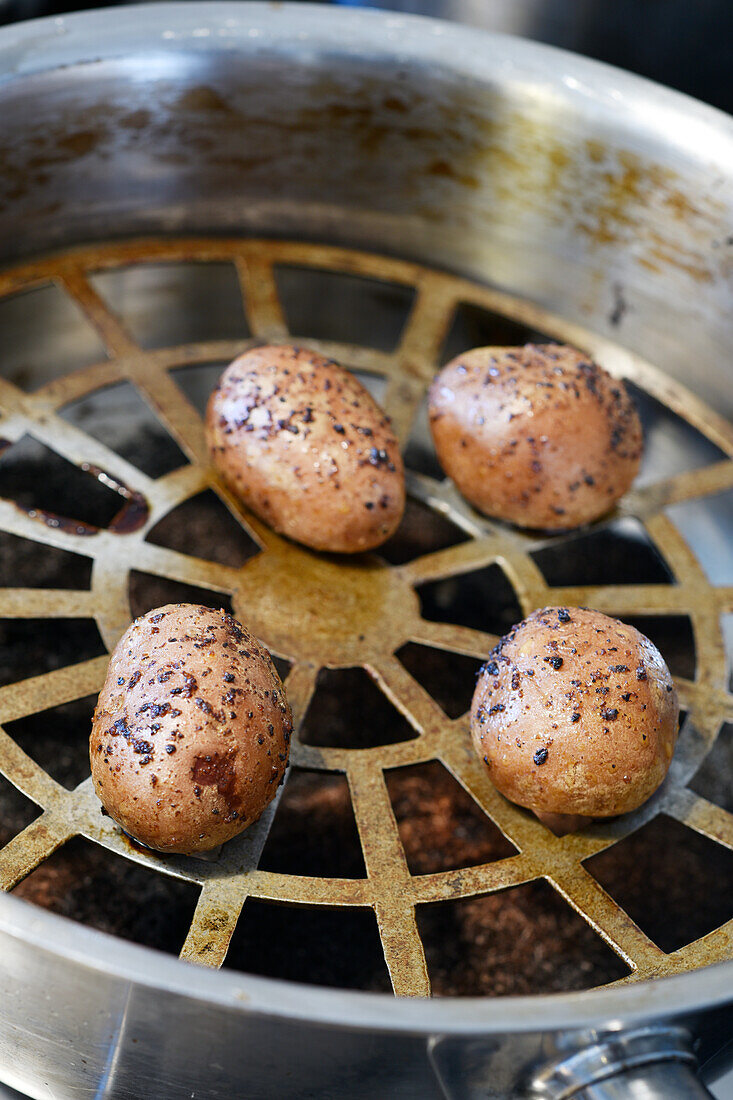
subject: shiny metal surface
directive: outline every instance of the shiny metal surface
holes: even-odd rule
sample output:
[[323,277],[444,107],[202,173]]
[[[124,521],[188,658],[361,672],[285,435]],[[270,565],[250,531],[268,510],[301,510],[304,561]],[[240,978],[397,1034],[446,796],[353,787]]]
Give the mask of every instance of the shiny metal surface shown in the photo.
[[[503,1049],[490,1037],[467,1039],[442,1038],[429,1045],[430,1058],[448,1100],[496,1100],[508,1096],[536,1100],[607,1100],[626,1097],[638,1100],[701,1100],[712,1095],[700,1080],[691,1029],[683,1026],[653,1024],[637,1028],[625,1028],[617,1021],[607,1028],[569,1031],[546,1038],[539,1047],[528,1043],[525,1036],[516,1035],[510,1051]],[[511,1077],[502,1072],[504,1056],[511,1067]]]
[[[0,1061],[4,1081],[36,1098],[74,1097],[94,1088],[100,1096],[138,1100],[146,1087],[165,1100],[180,1098],[182,1078],[195,1094],[220,1100],[231,1095],[232,1081],[247,1082],[248,1096],[264,1100],[273,1096],[375,1097],[375,1087],[397,1097],[441,1097],[426,1045],[437,1030],[447,1036],[433,1045],[432,1058],[451,1097],[463,1100],[523,1096],[529,1084],[528,1070],[573,1049],[592,1017],[612,1028],[667,1014],[672,1003],[675,1015],[703,1034],[702,1049],[718,1050],[730,1033],[732,1016],[726,965],[629,989],[564,997],[436,1003],[407,1001],[372,995],[326,991],[232,974],[204,971],[87,930],[7,897],[0,912],[0,943],[6,1008],[0,1020]],[[498,1009],[502,1023],[489,1019]],[[479,1079],[484,1093],[472,1091]]]
[[710,1100],[711,1094],[694,1075],[693,1071],[688,1067],[668,1062],[658,1062],[648,1066],[619,1073],[573,1094],[579,1100]]
[[[3,174],[0,225],[4,260],[114,235],[187,231],[285,234],[367,247],[466,273],[626,346],[660,365],[729,414],[732,406],[726,350],[730,340],[728,237],[733,173],[733,136],[728,120],[679,97],[568,55],[417,20],[286,6],[209,4],[206,8],[166,5],[13,28],[0,38]],[[418,1003],[295,987],[231,974],[210,974],[102,937],[3,897],[0,907],[0,970],[7,1009],[0,1020],[0,1075],[35,1096],[73,1096],[86,1088],[108,1097],[138,1097],[144,1080],[161,1098],[179,1096],[182,1078],[197,1096],[230,1096],[232,1079],[247,1082],[248,1096],[371,1096],[376,1080],[390,1096],[438,1095],[427,1054],[427,1041],[446,1034],[458,1067],[477,1032],[496,1096],[517,1094],[524,1068],[567,1048],[573,1029],[675,1017],[703,1036],[702,1056],[716,1052],[730,1026],[730,964],[653,983],[595,993],[519,1000]]]
[[694,1076],[695,1059],[691,1034],[685,1028],[648,1027],[640,1029],[603,1035],[589,1036],[589,1042],[567,1057],[554,1064],[543,1068],[532,1082],[531,1095],[548,1100],[570,1100],[573,1096],[584,1100],[610,1100],[614,1097],[645,1097],[649,1100],[693,1100],[711,1095]]
[[[5,29],[2,50],[5,176],[0,225],[4,257],[108,236],[111,210],[125,232],[219,230],[294,232],[406,255],[476,275],[608,334],[620,328],[625,344],[731,408],[725,372],[731,153],[728,120],[704,107],[585,60],[532,44],[483,36],[459,27],[404,17],[298,6],[289,14],[266,6],[227,10],[208,3],[204,18],[197,6],[128,8],[75,17]],[[235,61],[242,49],[250,59],[245,67]],[[694,365],[685,350],[695,344]]]

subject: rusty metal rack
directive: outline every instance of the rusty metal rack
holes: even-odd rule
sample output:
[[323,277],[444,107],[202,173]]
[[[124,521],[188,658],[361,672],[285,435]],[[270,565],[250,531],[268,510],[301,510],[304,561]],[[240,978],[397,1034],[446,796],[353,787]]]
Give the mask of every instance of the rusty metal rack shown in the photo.
[[[321,668],[363,667],[418,734],[413,740],[368,749],[320,748],[293,739],[292,764],[346,774],[367,871],[365,878],[325,878],[267,872],[257,866],[276,807],[212,860],[162,856],[131,847],[110,819],[102,815],[89,779],[70,792],[55,781],[0,728],[0,771],[43,811],[0,851],[0,886],[8,891],[70,838],[79,834],[116,853],[200,887],[199,899],[181,956],[198,964],[221,966],[246,897],[309,905],[373,907],[395,994],[429,996],[430,985],[414,909],[418,904],[482,895],[544,877],[631,968],[627,982],[679,972],[733,956],[733,921],[672,953],[664,953],[586,871],[584,863],[662,812],[733,850],[733,816],[686,786],[725,723],[733,718],[720,616],[733,612],[733,587],[714,587],[665,510],[672,504],[711,496],[733,487],[733,428],[684,388],[624,349],[524,302],[463,279],[403,261],[334,247],[247,239],[191,239],[130,242],[81,248],[1,273],[0,298],[52,282],[76,303],[103,342],[108,358],[26,393],[0,378],[0,436],[11,444],[27,433],[78,467],[126,488],[128,506],[146,502],[136,522],[81,533],[1,499],[0,529],[93,559],[90,590],[7,588],[0,590],[0,618],[93,618],[109,651],[131,620],[127,581],[133,569],[229,595],[236,612],[274,653],[292,663],[286,684],[298,729],[304,718]],[[461,527],[468,540],[395,567],[374,556],[340,560],[315,554],[274,534],[232,500],[208,463],[200,417],[173,378],[175,367],[229,360],[254,342],[295,340],[387,381],[383,403],[402,441],[406,441],[459,305],[467,302],[584,348],[615,375],[629,379],[681,417],[729,457],[629,492],[613,515],[637,518],[674,573],[674,583],[549,587],[530,553],[569,536],[546,539],[493,523],[473,512],[448,483],[408,471],[408,492]],[[676,679],[686,717],[669,779],[655,797],[633,814],[560,838],[497,793],[472,750],[466,716],[451,720],[394,655],[408,641],[481,659],[497,640],[491,634],[422,618],[416,589],[424,583],[465,573],[497,562],[511,583],[524,613],[548,604],[590,605],[615,616],[685,614],[692,623],[697,659],[695,679]],[[236,267],[251,337],[151,349],[140,347],[95,287],[90,275],[139,263],[226,262]],[[515,855],[456,872],[410,874],[385,781],[385,769],[431,760],[440,760],[518,850]],[[280,264],[390,281],[415,291],[412,305],[395,351],[304,338],[289,333],[274,274]],[[58,414],[65,405],[122,380],[133,384],[186,455],[189,463],[154,480]],[[261,549],[238,569],[149,543],[145,536],[171,510],[208,487],[216,493]],[[104,655],[0,687],[0,723],[4,724],[99,691],[108,662]]]

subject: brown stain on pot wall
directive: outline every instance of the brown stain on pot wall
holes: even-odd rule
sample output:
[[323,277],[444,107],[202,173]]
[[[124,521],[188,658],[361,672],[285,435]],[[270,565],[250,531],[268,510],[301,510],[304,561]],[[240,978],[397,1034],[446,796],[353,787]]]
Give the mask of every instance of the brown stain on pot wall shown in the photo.
[[673,252],[665,248],[651,248],[649,254],[652,258],[650,264],[656,259],[659,263],[658,271],[667,266],[675,267],[695,281],[703,283],[713,282],[713,273],[705,264],[703,256],[696,257],[692,253],[688,261],[685,253],[678,248]]
[[594,163],[601,163],[605,158],[607,154],[607,149],[603,142],[593,139],[587,139],[584,144],[588,159]]
[[404,114],[409,111],[409,107],[405,100],[393,95],[386,95],[382,101],[382,108]]
[[679,190],[671,190],[662,200],[670,209],[675,217],[681,221],[704,216],[700,208]]
[[[402,89],[397,100],[365,85],[360,96],[344,102],[345,89],[330,77],[313,94],[324,99],[324,108],[308,107],[296,113],[295,128],[325,128],[338,134],[337,147],[375,157],[386,157],[391,149],[405,152],[405,168],[395,187],[402,187],[398,198],[430,222],[474,231],[488,224],[489,233],[503,224],[520,233],[538,219],[572,238],[579,237],[601,252],[628,247],[633,260],[646,271],[654,264],[658,273],[673,270],[697,283],[712,281],[718,274],[710,249],[726,207],[708,196],[690,198],[685,180],[673,170],[630,150],[620,149],[603,140],[575,136],[564,117],[555,125],[528,110],[510,109],[497,95],[454,95],[434,101],[414,89]],[[379,196],[365,194],[364,202],[371,206]],[[340,95],[339,103],[326,101]]]
[[[659,274],[670,268],[696,282],[712,282],[719,273],[710,247],[726,211],[725,205],[696,189],[694,199],[688,195],[684,180],[678,173],[632,151],[620,149],[598,139],[578,140],[568,134],[566,121],[554,130],[545,123],[518,111],[506,113],[502,120],[485,118],[468,108],[462,114],[470,129],[485,140],[466,143],[460,157],[450,161],[428,163],[426,171],[464,185],[470,179],[472,189],[495,196],[490,215],[492,221],[518,225],[537,217],[564,230],[568,237],[580,236],[594,249],[627,247],[638,265]],[[440,210],[430,220],[440,221]]]
[[[637,247],[636,263],[659,274],[666,267],[673,267],[698,282],[710,282],[714,275],[704,251],[709,247],[711,232],[704,212],[679,189],[679,176],[671,170],[645,161],[635,153],[607,149],[605,161],[600,156],[600,143],[596,143],[592,163],[605,165],[599,177],[600,193],[597,200],[588,205],[584,218],[575,223],[574,227],[597,245],[631,243]],[[666,218],[668,211],[674,223],[666,234],[660,232],[660,213]],[[702,247],[700,251],[683,242],[680,231],[698,239]],[[722,205],[710,213],[722,213]]]
[[437,177],[451,179],[467,187],[474,189],[480,188],[480,182],[474,175],[466,174],[461,174],[450,162],[439,158],[430,163],[426,169],[427,174]]
[[724,205],[708,196],[689,198],[683,179],[676,172],[630,150],[620,149],[600,139],[578,139],[568,132],[566,119],[553,128],[545,122],[520,111],[506,112],[502,120],[485,118],[470,109],[463,114],[470,127],[485,140],[466,150],[468,158],[452,164],[450,176],[458,182],[468,174],[478,181],[478,190],[494,193],[493,220],[521,226],[523,221],[538,217],[571,236],[580,236],[594,249],[629,247],[631,255],[640,266],[657,265],[658,272],[671,268],[697,282],[709,282],[717,275],[709,248],[725,211]]
[[[238,185],[255,194],[276,192],[295,202],[330,202],[362,210],[423,217],[432,226],[491,240],[510,234],[517,241],[543,227],[599,251],[598,264],[623,248],[645,272],[675,272],[697,283],[712,281],[722,272],[723,257],[710,255],[710,242],[721,237],[722,205],[672,171],[639,154],[582,133],[583,123],[574,130],[573,109],[550,112],[528,96],[525,104],[492,90],[449,87],[441,76],[420,85],[398,82],[394,75],[353,71],[309,72],[307,81],[280,73],[282,109],[272,112],[262,72],[240,73],[233,95],[223,84],[202,83],[190,88],[154,79],[123,103],[86,104],[74,114],[72,101],[63,104],[68,126],[63,134],[40,119],[25,129],[22,140],[0,150],[0,209],[28,199],[49,207],[46,195],[60,164],[67,175],[79,160],[85,173],[101,159],[140,151],[170,173],[194,169],[203,192]],[[155,107],[145,100],[154,92]]]
[[[637,226],[638,216],[635,209],[643,203],[645,191],[649,185],[657,188],[661,181],[657,172],[653,173],[655,179],[648,178],[637,159],[621,152],[617,157],[617,164],[613,167],[605,167],[599,174],[601,193],[598,203],[589,212],[589,221],[580,224],[576,227],[597,243],[611,243],[621,240],[625,230]],[[593,163],[604,164],[602,160]]]
[[143,108],[124,115],[119,120],[119,125],[125,129],[136,130],[143,130],[151,124],[153,117],[149,110]]
[[199,85],[186,90],[176,97],[171,105],[173,110],[185,113],[190,111],[201,112],[213,111],[231,114],[238,114],[230,104],[212,87],[205,85]]
[[56,144],[58,149],[63,152],[67,153],[72,157],[81,157],[91,152],[97,145],[101,137],[101,133],[91,130],[83,130],[69,134],[64,137],[58,139]]

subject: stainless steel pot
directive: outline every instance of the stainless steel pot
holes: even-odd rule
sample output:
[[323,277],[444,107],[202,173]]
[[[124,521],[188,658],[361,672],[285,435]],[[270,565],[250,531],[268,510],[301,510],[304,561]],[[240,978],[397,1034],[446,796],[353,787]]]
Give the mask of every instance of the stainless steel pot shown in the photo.
[[[726,117],[658,87],[562,52],[430,21],[298,4],[152,5],[14,26],[0,35],[0,256],[7,262],[83,242],[140,234],[192,233],[285,236],[364,248],[459,272],[623,344],[684,382],[724,413],[733,412],[729,364],[733,128]],[[324,990],[192,967],[83,928],[4,896],[0,905],[0,1077],[35,1097],[73,1097],[83,1090],[107,1097],[303,1097],[448,1096],[665,1097],[704,1095],[693,1069],[720,1054],[730,1038],[733,1003],[731,963],[592,993],[489,1000],[423,1001]]]

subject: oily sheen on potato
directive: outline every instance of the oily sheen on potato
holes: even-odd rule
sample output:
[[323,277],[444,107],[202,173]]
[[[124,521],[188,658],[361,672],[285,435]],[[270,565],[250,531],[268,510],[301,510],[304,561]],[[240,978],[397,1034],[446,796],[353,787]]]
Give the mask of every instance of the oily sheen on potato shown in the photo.
[[398,444],[386,416],[357,378],[332,361],[307,350],[291,346],[261,346],[245,352],[225,370],[207,405],[206,434],[212,459],[232,491],[263,520],[279,532],[316,550],[347,553],[371,550],[389,538],[401,521],[405,503],[404,471]]
[[257,819],[274,795],[287,767],[292,720],[281,682],[268,652],[229,614],[202,606],[178,604],[160,607],[135,620],[115,647],[94,715],[89,747],[94,788],[107,812],[127,833],[149,847],[165,852],[188,853],[210,849],[233,837]]
[[522,526],[549,530],[570,528],[592,521],[605,513],[627,491],[638,471],[642,452],[642,430],[637,412],[624,386],[581,352],[565,345],[527,345],[523,347],[488,347],[473,349],[452,360],[436,377],[430,390],[429,409],[430,424],[439,462],[461,492],[480,512]]
[[607,817],[633,810],[649,798],[666,776],[677,739],[679,707],[676,690],[664,659],[651,641],[633,627],[589,608],[547,607],[533,613],[500,641],[479,674],[471,709],[471,727],[474,744],[495,786],[511,801],[541,814]]

